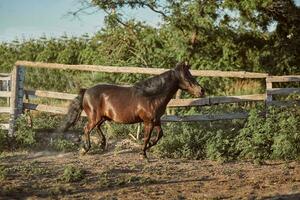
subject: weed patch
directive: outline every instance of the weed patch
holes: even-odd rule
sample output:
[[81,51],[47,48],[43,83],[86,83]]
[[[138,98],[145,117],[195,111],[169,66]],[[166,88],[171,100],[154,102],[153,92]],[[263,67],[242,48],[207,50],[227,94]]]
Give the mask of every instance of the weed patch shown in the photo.
[[77,145],[72,142],[68,141],[70,140],[62,139],[54,139],[51,145],[52,148],[57,151],[70,152],[76,150],[78,148]]
[[81,169],[71,165],[69,165],[65,167],[63,173],[62,177],[60,179],[61,181],[69,183],[72,182],[77,182],[82,180],[83,178],[84,180],[85,172],[85,171]]
[[141,184],[139,185],[148,184],[152,184],[157,182],[155,179],[148,177],[141,176],[133,174],[126,174],[118,173],[114,173],[114,169],[113,168],[109,170],[102,172],[99,177],[99,181],[98,182],[101,187],[114,187],[126,185],[134,185]]
[[24,148],[31,148],[36,147],[37,143],[36,136],[36,132],[32,129],[28,123],[27,118],[28,120],[28,115],[26,114],[24,114],[17,119],[15,136],[16,144],[17,147]]
[[9,145],[9,139],[6,131],[1,129],[0,130],[0,152],[5,150],[8,149]]
[[6,178],[8,174],[8,169],[4,166],[0,166],[0,180],[2,180],[6,179]]

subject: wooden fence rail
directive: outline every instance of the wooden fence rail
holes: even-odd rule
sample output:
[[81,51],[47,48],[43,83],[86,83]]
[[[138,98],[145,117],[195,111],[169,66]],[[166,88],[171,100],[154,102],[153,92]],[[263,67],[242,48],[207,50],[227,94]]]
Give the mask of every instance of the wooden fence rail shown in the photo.
[[[53,69],[68,70],[91,71],[96,72],[119,73],[135,73],[142,74],[157,75],[169,70],[170,69],[154,68],[131,67],[123,66],[124,67],[111,66],[89,65],[72,65],[53,63],[30,62],[28,61],[17,61],[15,66],[20,66],[38,68],[44,68]],[[265,73],[259,73],[240,71],[231,71],[209,70],[191,70],[192,76],[213,77],[219,77],[252,78],[265,78],[269,75]]]
[[[242,98],[240,98],[224,97],[211,97],[199,99],[172,99],[168,105],[166,106],[169,107],[181,107],[198,106],[213,105],[217,104],[232,103],[244,102],[257,101],[264,101],[263,95],[244,95],[247,96],[262,96],[258,98],[255,98],[255,100],[251,99],[243,98],[243,96],[238,96]],[[33,110],[42,111],[60,114],[66,114],[67,109],[66,107],[62,107],[52,106],[41,104],[27,103],[23,103],[24,108],[27,109]]]
[[0,113],[10,113],[10,107],[0,107]]
[[[64,100],[73,100],[78,94],[73,94],[53,91],[33,90],[25,90],[24,87],[25,68],[29,67],[34,68],[43,68],[65,70],[73,70],[99,72],[112,73],[134,73],[154,75],[161,74],[169,69],[153,68],[129,67],[106,66],[94,65],[72,65],[52,63],[46,63],[23,61],[17,61],[11,76],[11,92],[5,91],[0,91],[0,97],[8,97],[11,99],[10,104],[10,108],[6,107],[0,107],[0,112],[10,113],[11,117],[9,129],[11,133],[13,133],[15,124],[15,119],[21,114],[23,109],[33,110],[58,114],[66,114],[67,110],[67,106],[63,107],[41,104],[30,103],[30,98],[50,98]],[[273,88],[272,82],[294,82],[300,80],[300,75],[284,76],[269,76],[265,73],[259,73],[240,71],[199,70],[191,70],[192,75],[204,77],[219,77],[236,78],[265,79],[266,83],[266,94],[256,94],[236,96],[221,96],[192,99],[173,99],[169,102],[168,107],[210,106],[211,105],[233,103],[265,101],[270,104],[280,104],[295,103],[293,102],[281,102],[273,101],[273,95],[282,94],[300,93],[300,88]],[[221,120],[238,119],[244,119],[248,117],[248,113],[244,112],[240,112],[238,113],[227,113],[212,115],[192,115],[184,116],[166,115],[162,117],[162,122],[185,122]],[[0,128],[7,127],[7,125],[0,125]],[[27,99],[26,104],[24,101],[24,94]],[[82,116],[86,116],[83,111]]]
[[266,77],[266,82],[272,82],[270,83],[275,82],[300,82],[300,75],[290,75],[288,76],[270,76]]
[[271,95],[278,94],[284,95],[295,94],[297,93],[300,94],[300,88],[271,88],[267,90],[267,93]]
[[[171,100],[167,106],[170,107],[178,107],[197,106],[201,106],[218,104],[227,103],[237,103],[241,102],[260,101],[264,101],[265,99],[265,94],[253,94],[253,95],[231,96],[225,96],[209,97],[190,99],[171,99]],[[25,95],[27,95],[33,97],[51,98],[56,99],[68,100],[72,100],[78,95],[76,94],[65,93],[48,91],[36,90],[25,90]]]
[[7,98],[11,97],[11,92],[9,91],[0,91],[0,97],[4,97]]
[[245,119],[248,117],[248,113],[244,112],[240,112],[238,113],[227,113],[223,114],[205,115],[188,115],[184,116],[168,115],[163,116],[161,120],[163,121],[161,122],[190,122],[209,121],[225,120],[240,119]]
[[0,123],[0,129],[7,130],[9,129],[9,124],[8,123],[4,124],[5,123]]
[[25,90],[25,95],[36,97],[51,98],[55,99],[70,100],[74,99],[77,95],[77,94],[64,93],[60,92],[43,91],[41,90]]
[[0,76],[0,81],[9,81],[10,79],[10,77],[8,76]]
[[[242,112],[244,113],[229,113],[213,115],[193,115],[181,116],[169,115],[165,115],[161,118],[162,122],[185,122],[206,121],[224,120],[235,119],[243,119],[247,118],[248,114],[249,113]],[[61,114],[63,115],[67,113],[67,108],[65,107],[51,106],[42,104],[24,103],[24,108],[26,109],[38,111],[51,113],[56,114]],[[82,112],[81,116],[86,118],[86,116],[85,112]]]
[[169,102],[168,107],[179,107],[198,106],[207,106],[219,104],[236,103],[246,102],[259,101],[264,101],[265,99],[265,94],[255,94],[251,95],[233,96],[224,96],[208,97],[196,99],[173,99]]

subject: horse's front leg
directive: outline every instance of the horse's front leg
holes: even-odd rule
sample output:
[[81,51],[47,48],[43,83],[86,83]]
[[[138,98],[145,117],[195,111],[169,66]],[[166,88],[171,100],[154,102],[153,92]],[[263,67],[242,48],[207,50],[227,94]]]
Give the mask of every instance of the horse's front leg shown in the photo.
[[149,149],[153,146],[157,144],[160,139],[161,139],[163,135],[163,131],[161,127],[160,123],[153,128],[156,130],[157,134],[156,138],[154,140],[150,141],[148,146],[147,149]]
[[148,149],[147,147],[149,143],[150,137],[151,139],[151,134],[154,127],[154,124],[151,122],[147,122],[149,123],[144,122],[144,144],[142,152],[142,156],[143,158],[147,158],[146,151]]

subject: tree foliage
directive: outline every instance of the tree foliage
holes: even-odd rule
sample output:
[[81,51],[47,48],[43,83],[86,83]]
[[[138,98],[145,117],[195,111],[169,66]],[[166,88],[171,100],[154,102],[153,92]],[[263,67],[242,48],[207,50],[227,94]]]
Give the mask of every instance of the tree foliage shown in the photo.
[[[299,35],[300,19],[300,10],[292,0],[256,0],[250,1],[244,0],[240,1],[234,0],[211,0],[191,1],[183,0],[171,1],[167,0],[161,1],[149,1],[139,0],[135,1],[127,0],[110,0],[104,1],[92,0],[86,2],[108,13],[107,19],[114,21],[114,26],[121,26],[134,32],[136,27],[132,25],[122,17],[122,9],[127,8],[135,9],[142,7],[147,8],[161,15],[163,22],[161,27],[157,30],[160,34],[159,37],[164,37],[164,33],[169,33],[167,38],[163,38],[170,42],[171,46],[163,46],[165,50],[172,49],[176,59],[188,59],[193,63],[195,68],[204,69],[210,69],[235,70],[242,69],[250,71],[264,71],[273,74],[292,73],[299,72],[297,65],[299,62],[299,47],[300,39]],[[275,27],[274,31],[269,30]]]
[[[224,0],[208,0],[194,1],[178,0],[174,1],[114,0],[99,1],[95,0],[82,0],[84,7],[73,14],[78,14],[88,7],[94,7],[107,13],[104,27],[92,37],[84,35],[78,38],[64,36],[60,38],[42,38],[0,44],[0,63],[1,71],[6,72],[10,71],[16,60],[24,60],[73,64],[89,64],[170,68],[180,60],[189,60],[193,69],[242,70],[260,72],[266,72],[272,74],[299,74],[300,30],[300,10],[292,0],[269,0],[265,1],[259,0],[248,1]],[[144,76],[134,75],[89,74],[72,72],[67,73],[57,70],[53,73],[49,73],[47,79],[39,75],[49,71],[45,70],[32,70],[26,82],[32,87],[41,87],[45,89],[74,90],[78,85],[85,86],[98,82],[131,83]],[[161,26],[153,27],[135,19],[126,19],[123,14],[127,9],[136,9],[141,7],[149,9],[161,16]],[[220,80],[211,80],[201,79],[205,84],[213,87],[223,85],[223,89],[231,83],[224,79]]]

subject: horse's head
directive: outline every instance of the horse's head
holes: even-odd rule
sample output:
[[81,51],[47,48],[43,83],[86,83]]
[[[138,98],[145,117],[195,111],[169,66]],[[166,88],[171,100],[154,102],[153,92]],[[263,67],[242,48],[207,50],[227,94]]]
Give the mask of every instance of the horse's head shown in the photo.
[[188,92],[193,95],[197,97],[201,97],[205,95],[204,94],[205,91],[199,84],[196,80],[191,74],[189,70],[190,69],[190,65],[188,63],[184,62],[181,62],[177,64],[175,68],[176,73],[179,80],[179,88]]

